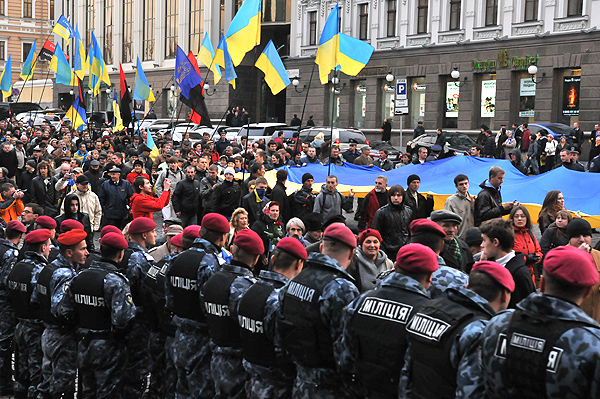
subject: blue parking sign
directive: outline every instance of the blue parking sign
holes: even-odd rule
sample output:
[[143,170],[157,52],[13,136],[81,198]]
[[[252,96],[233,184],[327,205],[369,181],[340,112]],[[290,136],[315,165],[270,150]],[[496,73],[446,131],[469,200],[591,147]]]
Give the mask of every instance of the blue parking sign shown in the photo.
[[399,96],[405,96],[407,93],[407,83],[405,82],[397,82],[396,85],[396,95]]

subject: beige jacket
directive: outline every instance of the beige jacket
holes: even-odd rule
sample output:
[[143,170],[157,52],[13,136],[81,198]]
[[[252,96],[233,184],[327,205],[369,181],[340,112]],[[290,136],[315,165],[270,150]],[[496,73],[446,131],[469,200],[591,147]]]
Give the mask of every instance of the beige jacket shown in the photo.
[[[80,205],[80,212],[86,213],[89,215],[92,232],[100,230],[100,226],[102,214],[102,208],[98,197],[88,186],[88,190],[86,192],[82,192],[76,188],[75,184],[72,193],[76,194],[79,199]],[[61,214],[64,213],[64,200],[61,206]]]
[[461,217],[463,221],[458,227],[456,235],[460,238],[464,240],[467,231],[470,227],[474,227],[474,215],[473,211],[474,205],[474,199],[467,191],[467,196],[464,196],[457,191],[455,194],[450,196],[445,202],[444,209],[455,213]]

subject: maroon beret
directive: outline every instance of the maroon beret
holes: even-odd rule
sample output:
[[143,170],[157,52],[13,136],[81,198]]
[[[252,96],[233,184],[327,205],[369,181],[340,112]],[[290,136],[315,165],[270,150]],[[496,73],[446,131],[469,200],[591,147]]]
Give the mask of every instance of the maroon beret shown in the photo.
[[106,225],[106,226],[102,228],[100,236],[102,237],[108,233],[111,232],[117,233],[122,235],[122,231],[115,226],[111,225]]
[[78,244],[87,238],[87,233],[82,229],[73,229],[68,231],[61,234],[58,238],[58,242],[61,244],[70,246]]
[[171,242],[172,245],[182,248],[183,246],[182,240],[183,236],[183,233],[179,233],[172,237],[170,242]]
[[209,230],[215,231],[221,233],[228,233],[231,227],[227,219],[222,215],[215,213],[208,213],[202,218],[201,226]]
[[10,221],[9,221],[6,227],[7,230],[11,230],[18,231],[18,232],[25,233],[27,230],[23,223],[17,220],[12,220]]
[[60,226],[60,230],[62,233],[67,232],[74,229],[79,229],[83,230],[84,228],[83,224],[76,220],[72,219],[67,219],[62,222]]
[[427,219],[420,218],[422,219],[417,219],[411,222],[409,226],[410,231],[411,235],[417,235],[423,233],[433,233],[439,235],[442,239],[447,235],[442,228],[436,223],[431,220]]
[[236,234],[234,239],[234,243],[241,249],[249,254],[254,255],[259,255],[264,253],[264,244],[260,237],[257,233],[250,229],[244,229]]
[[555,280],[563,284],[580,288],[585,288],[593,286],[599,281],[599,272],[592,257],[588,252],[572,246],[560,246],[549,251],[545,257],[543,267],[547,274]]
[[397,254],[396,261],[396,269],[400,268],[409,272],[418,273],[432,273],[438,269],[438,262],[436,253],[430,248],[424,245],[416,243],[412,243],[402,246]]
[[335,240],[340,242],[352,248],[356,248],[357,245],[356,238],[352,232],[345,224],[341,223],[333,223],[327,227],[324,232],[323,237],[331,240]]
[[377,230],[369,228],[365,230],[360,234],[358,239],[359,245],[362,245],[367,238],[372,236],[376,238],[381,242],[383,241],[381,235]]
[[297,258],[301,259],[306,261],[308,256],[305,248],[299,240],[295,238],[290,237],[286,237],[281,239],[278,243],[276,247],[278,249],[286,252]]
[[[33,244],[42,243],[46,241],[51,237],[51,232],[47,229],[44,228],[40,229],[34,230],[26,235],[24,242],[28,244]],[[54,219],[49,218],[52,220]]]
[[119,249],[124,249],[128,248],[128,244],[122,234],[113,232],[109,232],[102,237],[100,241],[101,245],[103,245],[114,248]]
[[198,225],[188,225],[183,231],[183,237],[190,238],[199,238],[200,236],[200,226]]
[[44,216],[38,216],[35,220],[36,223],[42,227],[48,229],[54,229],[58,226],[57,225],[56,221],[52,218],[48,216],[42,215]]
[[136,234],[145,233],[154,230],[156,227],[156,223],[152,219],[145,217],[136,217],[131,223],[128,230],[129,234]]
[[515,283],[513,279],[512,275],[505,267],[501,265],[496,262],[490,261],[481,261],[474,264],[471,271],[480,271],[490,276],[494,280],[508,290],[508,291],[513,292],[515,288]]

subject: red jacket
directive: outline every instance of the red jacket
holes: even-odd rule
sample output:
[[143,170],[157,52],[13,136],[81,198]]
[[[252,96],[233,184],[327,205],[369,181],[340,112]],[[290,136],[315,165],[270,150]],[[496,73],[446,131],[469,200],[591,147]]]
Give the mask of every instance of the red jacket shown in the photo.
[[131,201],[132,213],[133,218],[142,217],[146,217],[152,219],[152,212],[160,211],[169,203],[170,195],[170,191],[165,190],[159,198],[157,198],[140,193],[136,193],[131,197]]
[[[535,253],[537,255],[542,259],[543,255],[542,256],[541,248],[534,235],[525,228],[520,228],[514,227],[515,239],[513,248],[515,252],[521,252],[526,255]],[[534,285],[535,283],[535,279],[534,274],[533,265],[527,265],[534,279]]]
[[136,177],[137,178],[139,176],[143,177],[149,180],[150,180],[150,178],[148,174],[144,173],[139,174],[135,172],[131,171],[127,176],[126,180],[130,182],[133,185]]

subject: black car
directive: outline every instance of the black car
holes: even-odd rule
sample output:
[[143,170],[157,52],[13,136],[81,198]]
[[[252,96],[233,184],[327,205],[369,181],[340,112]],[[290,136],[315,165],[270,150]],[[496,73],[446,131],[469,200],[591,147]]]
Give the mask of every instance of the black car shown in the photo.
[[[470,150],[470,148],[476,145],[476,142],[470,137],[464,133],[452,132],[447,132],[443,133],[446,139],[446,144],[443,152],[453,151],[457,153],[463,153]],[[413,154],[420,147],[425,147],[429,148],[434,145],[437,139],[437,135],[434,131],[430,133],[426,133],[408,142],[406,150],[408,153]]]
[[43,110],[39,104],[30,102],[17,102],[13,103],[5,102],[0,102],[0,119],[5,119],[11,116],[15,116],[23,112],[36,111]]

